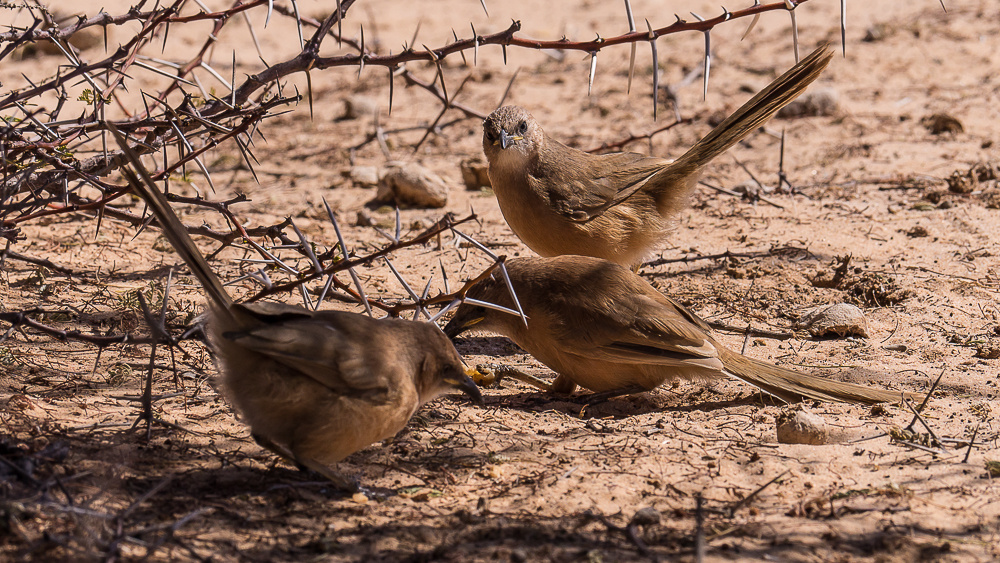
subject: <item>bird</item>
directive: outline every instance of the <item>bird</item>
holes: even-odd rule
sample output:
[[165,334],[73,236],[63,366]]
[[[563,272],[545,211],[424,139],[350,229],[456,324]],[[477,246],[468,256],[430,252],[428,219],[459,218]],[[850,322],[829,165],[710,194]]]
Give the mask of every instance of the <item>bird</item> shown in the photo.
[[569,147],[548,136],[529,112],[519,106],[509,105],[498,108],[484,120],[482,145],[488,164],[488,175],[503,216],[511,229],[524,244],[541,257],[571,254],[601,257],[626,266],[638,266],[666,239],[671,219],[683,209],[705,165],[758,128],[776,112],[803,92],[822,72],[834,54],[828,45],[823,45],[776,79],[675,160],[627,152],[595,155]]
[[[604,259],[585,256],[567,255],[552,257],[513,257],[505,263],[511,286],[527,319],[470,302],[461,304],[443,330],[452,339],[467,330],[486,331],[504,335],[558,374],[551,390],[571,394],[578,386],[602,394],[603,398],[652,390],[666,382],[730,377],[746,382],[788,403],[809,399],[824,401],[857,403],[900,402],[901,394],[802,373],[757,360],[728,349],[711,335],[709,326],[686,307],[655,289],[650,283],[627,268]],[[514,303],[503,277],[486,278],[468,290],[466,297],[513,309]]]
[[256,442],[277,454],[325,477],[344,490],[358,492],[360,486],[331,467],[356,451],[397,434],[421,405],[443,393],[459,389],[480,405],[483,401],[480,391],[466,373],[454,345],[435,324],[391,318],[375,319],[361,314],[339,311],[316,311],[284,303],[235,303],[208,264],[163,195],[155,187],[137,155],[114,126],[109,126],[138,176],[126,167],[122,170],[135,193],[145,202],[164,234],[204,289],[209,306],[205,333],[218,365],[225,394],[248,424]]

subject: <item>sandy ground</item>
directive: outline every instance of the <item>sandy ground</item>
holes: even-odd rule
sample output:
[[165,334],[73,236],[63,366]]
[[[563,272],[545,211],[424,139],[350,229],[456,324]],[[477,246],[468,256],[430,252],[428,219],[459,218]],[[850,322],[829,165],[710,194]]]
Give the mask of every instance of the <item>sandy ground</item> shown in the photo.
[[[431,402],[398,437],[352,455],[339,469],[396,495],[362,503],[289,466],[256,445],[210,382],[215,370],[202,342],[186,341],[169,357],[160,346],[154,382],[156,416],[172,424],[130,430],[149,355],[148,346],[95,347],[16,330],[0,346],[1,459],[21,464],[21,474],[0,466],[0,557],[13,560],[466,560],[561,561],[696,560],[696,537],[703,534],[707,560],[836,561],[984,561],[1000,559],[1000,485],[987,474],[986,462],[998,459],[998,325],[1000,194],[988,173],[966,193],[949,192],[948,177],[982,163],[996,170],[1000,115],[997,1],[960,3],[849,4],[846,58],[838,55],[814,89],[834,92],[838,106],[830,114],[776,120],[708,167],[706,181],[733,190],[750,179],[735,157],[765,185],[776,185],[782,130],[786,136],[784,170],[794,189],[765,192],[769,204],[700,188],[667,245],[640,274],[708,320],[785,331],[810,306],[846,301],[864,308],[869,338],[815,339],[800,330],[791,341],[719,333],[720,341],[751,356],[834,378],[921,393],[942,378],[923,414],[940,445],[917,423],[919,449],[887,437],[913,419],[903,406],[804,405],[834,428],[827,445],[778,444],[775,420],[789,409],[735,381],[684,384],[589,407],[512,382],[486,390],[484,408],[455,395]],[[379,105],[392,159],[420,163],[442,176],[451,190],[446,208],[402,210],[403,233],[415,233],[450,211],[462,217],[473,208],[481,221],[464,229],[501,255],[529,255],[505,225],[490,191],[464,189],[458,161],[481,155],[479,120],[460,118],[413,150],[425,127],[441,110],[430,93],[397,82],[390,116],[385,68],[314,71],[314,118],[305,102],[265,125],[266,142],[256,146],[258,185],[230,146],[208,158],[220,199],[242,191],[252,200],[233,209],[248,225],[271,225],[290,215],[309,238],[325,248],[336,242],[320,198],[330,202],[355,253],[362,255],[385,243],[371,227],[357,225],[359,212],[386,227],[394,222],[392,209],[371,203],[375,192],[350,180],[352,167],[385,165],[372,116],[345,117],[345,100],[354,95]],[[0,280],[2,309],[62,311],[42,318],[51,325],[96,333],[145,332],[134,294],[161,298],[165,268],[180,262],[158,237],[106,219],[98,233],[94,216],[79,213],[27,224],[15,251],[72,268],[72,277],[8,259]],[[602,51],[591,95],[586,92],[590,60],[578,52],[542,53],[520,49],[481,48],[475,68],[452,55],[443,70],[450,93],[469,77],[456,101],[489,114],[517,72],[507,101],[528,107],[550,135],[584,149],[652,131],[674,119],[663,92],[657,122],[651,117],[651,60],[648,45],[639,45],[633,91],[626,93],[628,46]],[[700,78],[678,86],[702,61],[703,35],[694,33],[659,38],[661,83],[675,86],[681,116],[693,120],[626,149],[674,157],[794,61],[788,15],[766,13],[748,39],[740,41],[748,20],[723,24],[712,33],[713,63],[707,99]],[[452,36],[500,31],[518,18],[525,37],[589,39],[626,30],[623,6],[613,2],[492,2],[488,17],[477,1],[447,0],[425,4],[361,1],[349,12],[344,33],[394,53],[420,29],[415,45],[441,46]],[[401,250],[392,260],[412,285],[442,290],[440,263],[453,285],[488,266],[486,256],[445,243]],[[498,360],[548,379],[552,373],[504,338],[482,333],[456,342],[469,364]],[[223,75],[254,73],[261,69],[244,24],[234,22],[222,32],[211,62]],[[803,53],[826,40],[839,45],[838,3],[813,0],[797,10]],[[294,27],[281,16],[262,29],[263,11],[253,11],[262,49],[272,63],[297,52]],[[200,309],[203,297],[184,274],[170,294],[168,326],[180,333]],[[636,20],[666,26],[677,9],[715,16],[717,4],[634,1]],[[7,89],[51,74],[62,58],[43,56],[3,65],[0,78]],[[208,24],[171,27],[171,51],[150,55],[183,62],[200,44]],[[368,294],[393,301],[406,296],[383,263],[359,270]],[[224,279],[239,278],[241,250],[226,249],[213,264]],[[185,223],[227,229],[222,217],[178,206]],[[85,13],[124,13],[125,3],[86,0],[73,4]],[[851,256],[846,278],[836,287],[823,287],[844,256]],[[957,118],[963,130],[933,132],[936,113]],[[318,18],[332,5],[309,2],[301,9]],[[431,82],[435,67],[416,63],[410,70]],[[204,191],[204,176],[191,169],[193,183]],[[251,295],[250,284],[235,285],[235,295]],[[151,74],[143,87],[154,90],[162,80]],[[303,76],[285,82],[306,91]],[[452,109],[441,123],[463,117]],[[323,54],[340,52],[329,40]]]

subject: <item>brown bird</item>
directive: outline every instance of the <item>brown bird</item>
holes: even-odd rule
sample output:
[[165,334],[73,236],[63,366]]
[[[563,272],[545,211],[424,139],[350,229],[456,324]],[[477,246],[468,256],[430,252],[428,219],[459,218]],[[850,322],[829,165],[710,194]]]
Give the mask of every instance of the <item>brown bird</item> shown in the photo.
[[542,256],[573,254],[601,257],[626,266],[636,265],[653,252],[666,236],[670,219],[684,207],[705,165],[760,126],[776,112],[795,98],[820,75],[834,55],[828,46],[822,46],[775,80],[715,128],[675,161],[633,153],[591,154],[567,146],[547,136],[532,116],[519,106],[505,106],[497,109],[484,121],[483,148],[489,163],[488,174],[502,212],[511,229],[532,250]]
[[443,393],[458,389],[482,404],[480,390],[465,373],[460,356],[446,336],[432,324],[396,319],[375,319],[356,313],[309,310],[301,307],[274,303],[236,304],[211,269],[162,194],[155,187],[138,158],[113,126],[112,131],[142,181],[126,169],[133,190],[145,201],[169,241],[203,286],[208,302],[207,338],[217,360],[225,393],[249,425],[255,439],[263,446],[303,467],[320,473],[342,488],[356,492],[358,485],[329,468],[354,452],[397,434],[421,405]]
[[[519,316],[463,303],[444,330],[451,338],[471,328],[502,334],[559,374],[552,390],[569,393],[577,386],[611,396],[652,390],[667,381],[707,379],[728,376],[747,382],[787,402],[809,399],[860,403],[899,402],[901,394],[804,374],[746,357],[723,346],[711,336],[709,327],[691,311],[659,292],[631,270],[603,259],[580,256],[563,256],[546,258],[513,258],[505,263],[514,290],[527,317],[527,324]],[[515,307],[503,279],[489,278],[470,288],[469,297],[511,308]]]

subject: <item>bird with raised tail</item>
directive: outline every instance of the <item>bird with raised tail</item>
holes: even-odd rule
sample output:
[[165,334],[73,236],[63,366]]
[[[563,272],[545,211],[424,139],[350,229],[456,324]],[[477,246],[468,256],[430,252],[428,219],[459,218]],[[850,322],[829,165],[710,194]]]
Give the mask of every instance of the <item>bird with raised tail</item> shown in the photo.
[[[805,374],[747,357],[723,346],[711,336],[709,327],[691,311],[653,288],[648,282],[628,269],[604,259],[580,256],[514,258],[505,262],[510,281],[527,318],[476,305],[462,304],[444,330],[452,338],[469,329],[503,334],[559,375],[551,390],[570,393],[578,386],[611,396],[652,390],[666,382],[730,377],[746,382],[788,403],[808,399],[868,404],[899,401],[904,394]],[[489,278],[470,288],[467,297],[511,308],[515,307],[503,278]]]
[[460,356],[443,332],[432,324],[398,319],[374,319],[357,313],[313,310],[277,303],[235,304],[163,196],[154,185],[135,153],[114,126],[110,128],[140,178],[123,168],[132,188],[146,203],[169,241],[202,285],[208,302],[207,337],[220,371],[224,393],[249,425],[256,442],[298,465],[316,471],[344,489],[357,492],[359,486],[330,467],[355,452],[398,433],[421,405],[445,392],[460,390],[481,405],[482,397],[474,382],[466,375]]
[[684,208],[704,166],[759,127],[781,108],[796,98],[821,74],[833,56],[832,50],[825,44],[775,80],[736,111],[676,160],[671,160],[634,153],[591,154],[569,147],[546,135],[537,121],[523,108],[516,106],[501,107],[488,116],[483,125],[483,149],[488,161],[488,174],[504,218],[515,234],[532,250],[542,256],[573,254],[599,257],[627,266],[635,266],[654,252],[667,235],[671,219]]

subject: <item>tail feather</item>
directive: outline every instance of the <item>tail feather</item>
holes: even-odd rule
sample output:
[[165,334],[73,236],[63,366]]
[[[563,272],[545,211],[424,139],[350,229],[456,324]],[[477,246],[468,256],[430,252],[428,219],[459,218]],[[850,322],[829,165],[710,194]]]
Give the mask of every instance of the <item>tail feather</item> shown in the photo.
[[136,173],[132,174],[127,168],[122,169],[136,194],[144,200],[161,227],[163,233],[202,285],[210,300],[210,304],[217,313],[232,316],[232,299],[195,244],[163,195],[156,187],[138,156],[114,125],[109,123],[108,126]]
[[724,152],[758,128],[779,110],[800,95],[823,71],[833,58],[833,51],[828,44],[820,47],[772,82],[711,131],[662,172],[667,176],[663,180],[651,179],[651,184],[668,188],[661,196],[667,199],[687,196],[677,193],[677,182],[686,179],[690,189],[694,187],[698,171],[710,161]]
[[910,398],[909,394],[878,389],[850,383],[836,381],[817,376],[801,373],[749,358],[730,350],[720,351],[720,355],[727,373],[740,380],[755,386],[789,403],[809,399],[824,401],[869,404],[888,402],[898,402],[904,397]]

